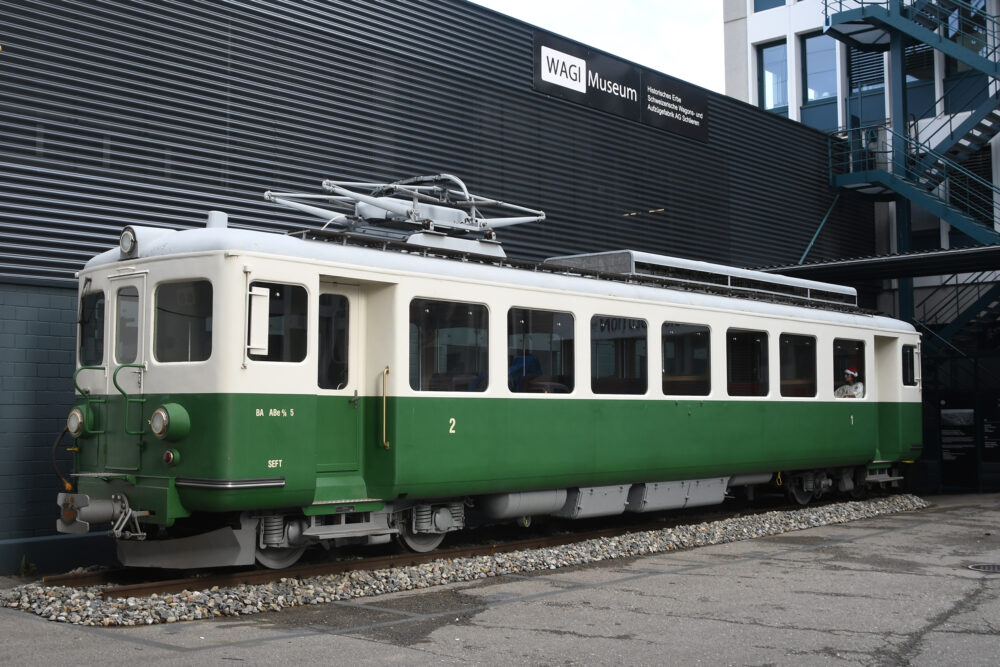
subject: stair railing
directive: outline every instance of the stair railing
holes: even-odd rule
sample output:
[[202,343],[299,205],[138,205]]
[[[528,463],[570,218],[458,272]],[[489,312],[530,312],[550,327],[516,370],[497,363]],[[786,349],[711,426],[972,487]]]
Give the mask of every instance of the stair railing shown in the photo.
[[914,312],[920,312],[920,320],[930,326],[955,319],[969,307],[981,298],[984,292],[998,280],[998,271],[982,271],[974,274],[954,274],[948,277],[915,305]]
[[[956,43],[964,45],[972,52],[987,59],[994,60],[1000,45],[1000,18],[996,15],[989,14],[965,0],[940,0],[936,3],[919,0],[899,0],[900,6],[909,9],[905,17],[921,26],[918,18],[925,19],[930,25],[926,28],[932,30],[943,29],[942,36]],[[880,6],[888,11],[894,0],[824,0],[824,14],[826,25],[830,24],[830,15],[864,7]],[[967,18],[969,16],[983,19],[981,25]]]
[[[933,104],[919,114],[912,114],[914,126],[922,120],[933,130],[922,138],[914,136],[926,145],[935,145],[947,137],[954,137],[955,126],[962,124],[966,118],[961,111],[952,113],[946,112],[938,114],[937,109],[944,106],[945,100],[954,94],[957,89],[961,89],[963,81],[957,81],[950,86]],[[1000,90],[1000,86],[993,78],[988,78],[986,85],[982,87],[977,87],[957,97],[952,97],[952,106],[964,109],[972,106],[977,98],[984,95],[988,99]]]
[[[920,188],[946,205],[976,220],[992,229],[1000,218],[997,207],[1000,202],[1000,188],[933,150],[927,145],[897,132],[885,123],[832,132],[829,141],[829,162],[832,185],[839,174],[878,170],[886,171],[903,181]],[[950,197],[937,194],[938,188],[950,179],[963,181],[966,186],[964,196],[959,197],[959,189],[952,184]],[[905,143],[905,163],[896,165],[891,145],[896,141]],[[918,160],[926,155],[932,156],[936,162],[930,170],[918,171],[916,167]]]

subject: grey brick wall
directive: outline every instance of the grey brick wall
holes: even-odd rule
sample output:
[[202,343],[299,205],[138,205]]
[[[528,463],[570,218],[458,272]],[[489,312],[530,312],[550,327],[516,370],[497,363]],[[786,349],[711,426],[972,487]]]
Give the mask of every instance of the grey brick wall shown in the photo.
[[[49,459],[51,445],[64,424],[65,417],[72,405],[75,333],[75,289],[0,283],[0,463],[0,543],[9,544],[28,538],[55,534],[55,495],[60,488]],[[70,471],[70,456],[64,450],[72,441],[66,437],[57,458],[64,475]]]

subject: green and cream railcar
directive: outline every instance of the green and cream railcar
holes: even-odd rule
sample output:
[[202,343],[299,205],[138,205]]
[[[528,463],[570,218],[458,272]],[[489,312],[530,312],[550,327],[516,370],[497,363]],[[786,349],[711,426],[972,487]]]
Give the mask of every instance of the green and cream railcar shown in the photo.
[[[123,564],[178,567],[263,563],[277,568],[293,562],[309,544],[377,543],[398,536],[414,550],[432,549],[446,533],[463,528],[470,506],[495,519],[527,520],[539,514],[575,518],[717,503],[735,486],[782,483],[803,503],[829,490],[859,491],[868,484],[894,481],[896,464],[920,454],[919,336],[905,323],[846,308],[852,289],[628,252],[566,258],[532,267],[503,260],[485,240],[455,252],[452,240],[428,237],[437,249],[390,243],[353,245],[339,234],[313,239],[229,228],[217,214],[206,229],[179,231],[126,228],[120,247],[95,257],[80,273],[79,395],[66,427],[75,438],[74,489],[59,495],[61,532],[87,532],[91,523],[110,521]],[[845,367],[858,371],[864,389],[860,398],[835,398]],[[628,261],[628,270],[609,270],[609,262]]]

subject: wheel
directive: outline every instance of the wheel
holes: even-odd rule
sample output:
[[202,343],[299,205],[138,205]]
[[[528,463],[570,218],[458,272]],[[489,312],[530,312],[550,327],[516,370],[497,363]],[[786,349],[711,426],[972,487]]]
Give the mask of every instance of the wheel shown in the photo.
[[283,569],[289,567],[297,562],[304,552],[307,547],[303,546],[301,547],[279,548],[257,548],[255,556],[257,563],[270,569]]
[[789,498],[794,500],[800,505],[807,505],[814,497],[814,492],[805,490],[801,478],[792,479],[792,483],[788,485],[788,492]]
[[863,468],[859,468],[855,471],[854,480],[854,485],[850,492],[851,499],[862,500],[868,496],[869,488],[866,481],[867,471]]
[[399,532],[397,536],[397,541],[405,548],[411,551],[419,553],[424,553],[432,551],[440,545],[445,537],[445,533],[415,533],[412,528],[412,513],[407,512],[402,518],[399,524]]

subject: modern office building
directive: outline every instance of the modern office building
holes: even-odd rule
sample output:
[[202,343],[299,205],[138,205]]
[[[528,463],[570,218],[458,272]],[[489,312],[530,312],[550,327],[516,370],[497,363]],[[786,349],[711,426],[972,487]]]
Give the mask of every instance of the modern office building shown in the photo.
[[830,189],[842,198],[865,197],[875,204],[877,258],[836,262],[790,270],[846,281],[882,280],[881,308],[914,322],[924,333],[925,455],[922,469],[930,487],[974,489],[1000,487],[1000,386],[997,382],[1000,302],[998,243],[1000,152],[1000,89],[998,85],[998,2],[989,0],[725,0],[726,93],[773,113],[828,133]]

